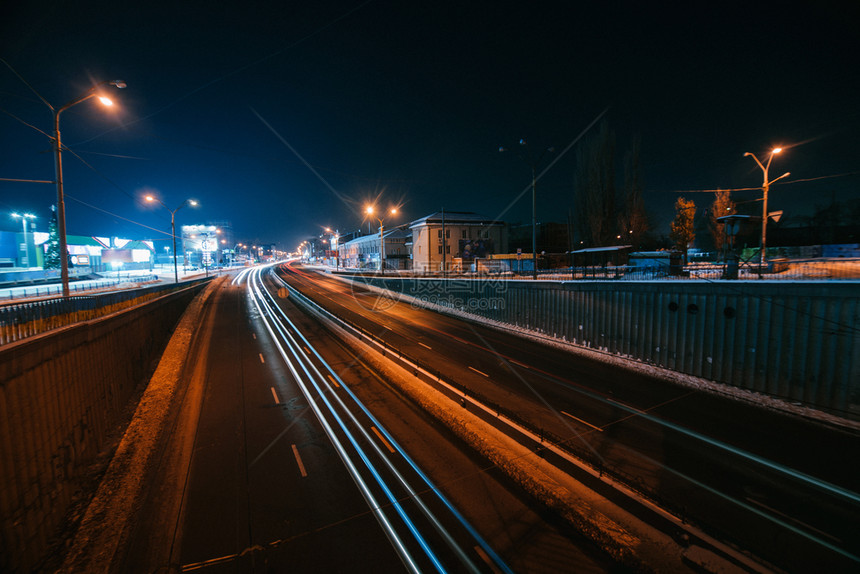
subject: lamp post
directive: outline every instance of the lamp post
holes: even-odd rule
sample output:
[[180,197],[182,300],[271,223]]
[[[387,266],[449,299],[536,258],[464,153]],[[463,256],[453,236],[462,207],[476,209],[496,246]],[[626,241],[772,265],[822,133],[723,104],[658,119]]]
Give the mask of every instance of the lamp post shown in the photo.
[[26,267],[30,267],[29,248],[29,244],[27,238],[27,219],[34,219],[37,217],[34,215],[29,213],[19,214],[15,212],[11,213],[12,218],[21,218],[23,230],[25,256],[22,260],[22,267],[25,259],[26,259]]
[[790,175],[789,171],[773,180],[768,181],[768,171],[774,155],[781,152],[782,148],[776,147],[769,153],[766,165],[764,165],[753,153],[747,152],[743,155],[752,157],[756,163],[763,171],[763,182],[762,186],[763,194],[762,224],[761,237],[760,267],[765,266],[766,256],[766,229],[768,217],[768,191],[771,184],[781,179]]
[[[536,160],[532,154],[527,142],[525,139],[520,139],[518,143],[523,146],[526,151],[524,158],[531,168],[532,176],[532,248],[533,270],[533,279],[537,279],[536,246],[536,185],[537,175],[536,177],[537,168],[546,154],[554,152],[554,147],[547,147]],[[498,152],[503,152],[508,151],[505,147],[500,147]]]
[[57,109],[45,100],[41,99],[49,108],[53,114],[54,148],[57,195],[57,205],[59,244],[63,298],[69,296],[69,276],[66,229],[63,184],[62,161],[62,152],[61,136],[59,126],[60,114],[69,108],[85,101],[93,97],[98,97],[103,105],[110,106],[114,104],[109,98],[98,95],[97,91],[100,86],[111,85],[121,89],[127,86],[126,82],[119,80],[101,82],[93,87],[89,92]]
[[178,210],[187,205],[195,206],[199,205],[195,200],[187,199],[175,209],[171,210],[159,199],[151,195],[147,195],[145,198],[147,202],[157,202],[170,212],[171,216],[171,233],[173,245],[173,250],[175,283],[178,284],[178,270],[176,258],[177,257],[175,227],[175,214]]
[[[372,206],[368,206],[366,209],[366,213],[370,216],[374,217],[378,220],[380,227],[380,271],[384,276],[385,270],[385,251],[383,229],[384,229],[383,222],[384,224],[383,218],[374,215],[376,209]],[[390,208],[389,214],[393,216],[397,214],[398,210],[395,208]]]

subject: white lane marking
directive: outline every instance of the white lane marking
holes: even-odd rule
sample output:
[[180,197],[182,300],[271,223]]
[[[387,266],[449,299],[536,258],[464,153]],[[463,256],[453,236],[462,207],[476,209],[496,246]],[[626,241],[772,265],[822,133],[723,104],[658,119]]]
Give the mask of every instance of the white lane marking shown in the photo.
[[265,363],[264,357],[263,356],[261,352],[259,355],[259,356],[261,363]]
[[276,404],[280,404],[280,402],[275,389],[274,387],[271,387],[271,392],[273,396],[274,400]]
[[293,443],[292,449],[300,471],[302,476],[303,477],[307,477],[307,473],[300,455],[298,451],[297,446]]
[[473,371],[485,377],[489,378],[489,375],[478,370],[470,366],[468,368]]
[[418,344],[430,350],[433,348],[423,343],[419,342]]
[[603,429],[585,421],[579,418],[564,411],[559,411],[563,414],[573,419],[594,429],[600,432],[603,432]]
[[396,451],[375,426],[371,426],[371,430],[375,433],[380,440],[392,454]]

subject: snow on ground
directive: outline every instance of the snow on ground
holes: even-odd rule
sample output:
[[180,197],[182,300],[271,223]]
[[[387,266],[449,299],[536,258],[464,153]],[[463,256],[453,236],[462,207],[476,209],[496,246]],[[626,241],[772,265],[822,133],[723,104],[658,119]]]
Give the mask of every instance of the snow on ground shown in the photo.
[[[343,341],[351,346],[379,373],[394,384],[422,409],[438,420],[476,451],[509,477],[539,503],[555,512],[614,560],[634,571],[692,571],[688,565],[691,561],[699,565],[698,571],[717,572],[743,571],[726,558],[691,542],[691,538],[676,540],[583,484],[544,459],[539,452],[522,444],[498,428],[486,422],[472,412],[478,408],[473,402],[458,402],[426,382],[390,355],[384,356],[375,347],[357,338],[331,319],[323,319]],[[723,546],[697,530],[688,527],[693,539]],[[708,563],[696,558],[706,554]],[[727,553],[739,557],[729,549]]]
[[65,572],[109,572],[117,550],[127,541],[131,520],[140,504],[146,487],[145,480],[149,468],[154,464],[172,410],[171,406],[181,393],[183,382],[181,378],[191,343],[207,299],[220,285],[221,281],[213,281],[203,293],[194,299],[178,324],[155,371],[135,411],[134,416],[123,437],[69,547],[61,570]]
[[[631,357],[612,354],[601,350],[576,344],[519,326],[492,320],[458,309],[440,305],[405,294],[390,291],[365,283],[361,284],[367,288],[387,297],[395,296],[415,306],[420,306],[441,313],[457,317],[493,328],[510,332],[565,350],[571,353],[629,370],[633,370],[689,388],[751,403],[762,408],[769,409],[835,426],[856,430],[860,430],[860,421],[854,421],[804,405],[753,391],[697,377],[646,363]],[[348,277],[333,275],[343,281],[351,281]]]

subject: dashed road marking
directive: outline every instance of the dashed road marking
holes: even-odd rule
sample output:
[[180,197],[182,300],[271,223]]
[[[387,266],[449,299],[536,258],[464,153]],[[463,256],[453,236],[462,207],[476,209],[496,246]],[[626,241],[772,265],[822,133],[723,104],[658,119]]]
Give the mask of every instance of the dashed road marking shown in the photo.
[[274,400],[276,404],[280,404],[280,402],[275,389],[274,387],[271,387],[271,392],[273,396]]
[[371,430],[375,433],[380,440],[387,448],[392,454],[396,451],[389,442],[385,438],[375,426],[371,426]]
[[259,353],[259,356],[261,363],[265,363],[264,357],[263,357],[262,353]]
[[473,371],[485,377],[489,378],[489,375],[470,366],[468,368]]
[[585,421],[579,418],[564,411],[559,411],[563,414],[573,419],[594,429],[600,432],[603,432],[603,429]]
[[292,449],[300,471],[302,476],[303,477],[307,477],[307,473],[301,457],[295,444],[293,444]]
[[497,574],[501,574],[501,572],[486,553],[480,546],[475,546],[474,548],[476,552],[481,558],[490,568],[493,572]]

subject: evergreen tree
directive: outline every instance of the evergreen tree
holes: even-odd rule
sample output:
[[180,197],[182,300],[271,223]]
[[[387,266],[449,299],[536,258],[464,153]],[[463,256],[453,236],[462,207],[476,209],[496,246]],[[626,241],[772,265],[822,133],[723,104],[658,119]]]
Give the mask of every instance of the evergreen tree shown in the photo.
[[688,250],[695,238],[695,214],[696,208],[693,201],[687,201],[684,197],[679,197],[675,204],[675,217],[671,225],[670,238],[677,249],[683,252],[685,265],[687,262]]
[[49,224],[49,237],[46,245],[47,247],[44,260],[44,269],[58,269],[61,267],[59,243],[59,237],[56,207],[51,205],[52,214]]
[[717,218],[735,213],[735,204],[731,198],[731,193],[727,190],[716,190],[715,198],[710,208],[708,220],[710,230],[716,250],[721,254],[727,244],[726,227],[725,225],[717,221]]

